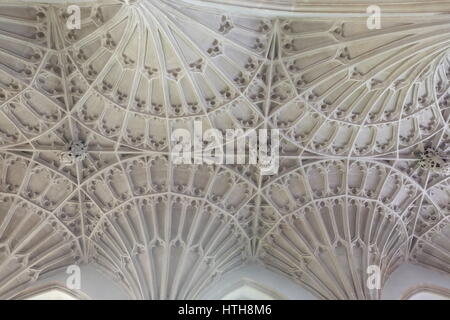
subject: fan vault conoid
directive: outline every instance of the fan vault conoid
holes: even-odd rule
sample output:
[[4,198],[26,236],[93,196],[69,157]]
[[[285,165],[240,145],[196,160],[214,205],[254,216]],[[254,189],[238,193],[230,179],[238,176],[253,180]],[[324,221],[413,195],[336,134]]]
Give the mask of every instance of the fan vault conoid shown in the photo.
[[[402,1],[390,2],[380,30],[367,30],[366,16],[308,12],[308,1],[260,1],[259,6],[270,10],[239,10],[225,6],[164,0],[118,1],[81,2],[81,29],[66,29],[66,4],[10,1],[0,3],[0,298],[11,298],[40,278],[73,263],[90,264],[101,269],[126,289],[132,299],[194,299],[219,276],[250,261],[256,261],[305,287],[322,299],[361,299],[380,298],[380,291],[366,288],[366,270],[368,265],[380,265],[384,282],[399,265],[407,261],[450,273],[449,174],[418,165],[421,154],[431,149],[445,159],[449,155],[450,83],[450,44],[449,5],[419,0],[413,10]],[[204,128],[280,129],[280,173],[262,177],[254,165],[173,165],[170,160],[170,131],[179,128],[191,129],[194,121],[201,120]],[[341,12],[355,1],[328,1],[317,4]],[[69,162],[62,154],[75,143],[80,157]]]

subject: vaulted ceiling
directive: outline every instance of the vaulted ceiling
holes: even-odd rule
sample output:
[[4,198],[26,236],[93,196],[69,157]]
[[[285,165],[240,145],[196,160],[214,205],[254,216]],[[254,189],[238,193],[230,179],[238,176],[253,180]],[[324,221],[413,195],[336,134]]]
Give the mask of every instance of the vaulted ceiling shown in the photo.
[[[94,264],[122,284],[134,299],[194,299],[213,280],[248,261],[256,261],[288,277],[321,298],[334,299],[379,298],[379,292],[366,288],[366,266],[380,265],[384,282],[396,267],[407,261],[450,273],[450,192],[448,171],[418,166],[420,155],[430,149],[445,160],[450,154],[450,42],[449,7],[438,2],[424,1],[406,9],[404,0],[390,6],[379,30],[369,30],[366,25],[367,15],[305,14],[309,1],[297,1],[294,7],[282,0],[258,2],[265,11],[165,0],[80,2],[82,19],[81,29],[68,30],[66,4],[4,2],[0,3],[0,297],[8,298],[48,273],[74,263]],[[263,176],[256,165],[174,165],[170,158],[170,131],[179,128],[192,129],[194,120],[201,120],[204,128],[280,129],[280,170],[277,175]],[[328,11],[340,12],[353,1],[321,1]],[[64,157],[72,143],[80,143],[80,158],[70,162]]]

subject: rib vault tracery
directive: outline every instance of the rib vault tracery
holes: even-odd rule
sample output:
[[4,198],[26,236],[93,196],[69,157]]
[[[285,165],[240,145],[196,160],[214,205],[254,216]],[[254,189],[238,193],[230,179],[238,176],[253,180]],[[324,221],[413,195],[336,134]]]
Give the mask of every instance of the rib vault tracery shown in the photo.
[[[109,0],[81,3],[81,29],[66,28],[66,4],[2,2],[0,6],[0,298],[11,298],[40,278],[71,264],[93,264],[122,285],[133,299],[196,299],[214,280],[252,260],[292,279],[322,299],[367,299],[380,297],[380,290],[369,290],[365,284],[368,265],[379,265],[385,281],[398,266],[407,261],[450,273],[450,203],[449,170],[434,170],[448,164],[450,133],[450,52],[448,12],[433,12],[428,6],[426,16],[404,15],[390,8],[380,30],[367,30],[365,17],[319,14],[295,15],[309,6],[299,0],[297,9],[285,13],[284,1],[277,1],[277,11],[245,10],[180,1],[156,0],[126,1]],[[277,175],[263,176],[254,165],[174,165],[170,158],[170,133],[177,128],[192,130],[194,121],[201,121],[204,129],[280,129],[280,167]]]

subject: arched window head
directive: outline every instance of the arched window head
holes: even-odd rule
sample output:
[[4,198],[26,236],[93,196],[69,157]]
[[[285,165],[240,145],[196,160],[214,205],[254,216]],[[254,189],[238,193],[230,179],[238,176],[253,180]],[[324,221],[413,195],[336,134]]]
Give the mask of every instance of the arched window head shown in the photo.
[[81,292],[77,291],[70,290],[62,285],[56,283],[52,283],[41,286],[28,289],[14,297],[13,299],[18,300],[82,300],[89,299],[89,297]]
[[245,279],[240,281],[229,289],[227,293],[222,297],[222,300],[278,300],[285,299],[281,295],[257,283],[250,280]]
[[450,290],[448,289],[430,285],[422,285],[424,286],[419,286],[408,289],[401,299],[405,300],[450,300]]

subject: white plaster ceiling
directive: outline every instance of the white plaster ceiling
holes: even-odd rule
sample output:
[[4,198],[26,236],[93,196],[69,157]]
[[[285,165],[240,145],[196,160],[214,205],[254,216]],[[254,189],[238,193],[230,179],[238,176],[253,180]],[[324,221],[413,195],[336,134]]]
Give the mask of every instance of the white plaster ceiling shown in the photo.
[[[417,167],[419,154],[430,148],[445,158],[449,157],[450,79],[450,28],[446,5],[427,6],[428,15],[394,15],[383,17],[381,30],[367,30],[365,17],[346,17],[333,14],[297,16],[291,12],[226,9],[168,0],[143,0],[127,4],[109,0],[91,3],[79,3],[82,8],[82,29],[67,30],[65,5],[11,2],[0,3],[0,294],[6,299],[50,272],[74,263],[92,263],[121,283],[133,298],[148,299],[194,298],[216,278],[252,259],[310,289],[318,297],[332,299],[378,298],[380,294],[365,287],[366,266],[380,264],[384,281],[399,264],[408,261],[450,273],[449,175]],[[273,176],[260,176],[257,167],[248,165],[173,165],[169,158],[171,129],[192,127],[194,120],[202,120],[204,128],[276,128],[281,130],[280,172]],[[73,140],[86,142],[88,157],[67,167],[62,163],[60,155]]]

